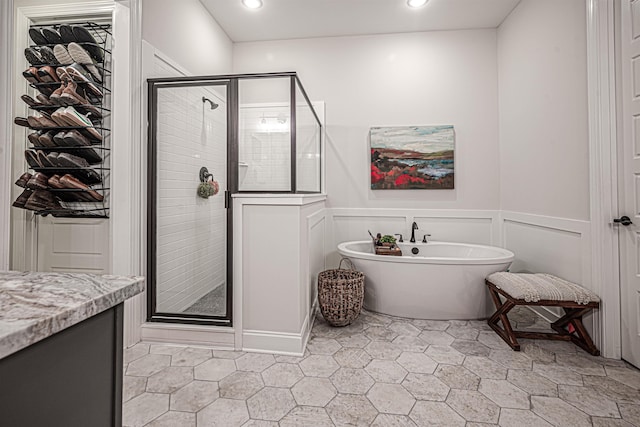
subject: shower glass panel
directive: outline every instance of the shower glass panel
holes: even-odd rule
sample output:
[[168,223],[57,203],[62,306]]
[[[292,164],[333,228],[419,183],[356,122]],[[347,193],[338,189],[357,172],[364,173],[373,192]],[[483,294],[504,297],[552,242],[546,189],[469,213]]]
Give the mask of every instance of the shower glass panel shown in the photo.
[[155,261],[153,290],[155,301],[150,311],[155,320],[170,319],[207,319],[211,322],[229,320],[227,293],[229,289],[227,266],[227,209],[225,197],[227,188],[228,94],[228,82],[210,83],[157,84],[150,95],[154,99],[155,115],[151,120],[154,146],[150,147],[150,167],[154,172],[149,181],[149,189],[154,195],[151,220],[155,227],[155,244],[150,255]]
[[296,192],[320,192],[321,184],[320,180],[321,174],[320,168],[321,146],[321,142],[320,125],[310,104],[300,86],[300,82],[296,78],[295,92],[296,107],[295,121],[295,130],[296,173]]
[[239,115],[238,138],[239,161],[238,166],[238,185],[240,191],[253,192],[287,192],[291,190],[291,130],[290,77],[263,79],[243,79],[238,82]]
[[278,73],[157,78],[149,79],[149,143],[148,147],[147,242],[148,321],[232,326],[233,235],[232,193],[317,193],[321,192],[322,148],[322,129],[318,116],[295,72]]

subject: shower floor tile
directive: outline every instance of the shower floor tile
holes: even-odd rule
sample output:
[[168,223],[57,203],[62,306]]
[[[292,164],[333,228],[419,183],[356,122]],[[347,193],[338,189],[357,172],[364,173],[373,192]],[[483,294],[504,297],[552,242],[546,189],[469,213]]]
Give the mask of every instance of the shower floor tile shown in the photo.
[[[558,341],[521,340],[522,352],[514,352],[482,321],[462,321],[439,322],[397,318],[366,312],[353,324],[344,328],[331,328],[319,314],[316,319],[306,353],[301,358],[239,352],[237,358],[229,358],[222,352],[191,348],[157,354],[157,346],[141,343],[125,351],[124,426],[276,426],[395,426],[460,425],[511,426],[528,425],[545,426],[640,425],[640,372],[622,361],[593,357],[572,344]],[[550,329],[547,323],[525,307],[517,307],[509,315],[515,328],[534,330]],[[224,294],[215,290],[188,309],[212,311]]]
[[202,297],[189,307],[183,311],[184,313],[224,316],[226,312],[226,287],[222,285],[211,291]]

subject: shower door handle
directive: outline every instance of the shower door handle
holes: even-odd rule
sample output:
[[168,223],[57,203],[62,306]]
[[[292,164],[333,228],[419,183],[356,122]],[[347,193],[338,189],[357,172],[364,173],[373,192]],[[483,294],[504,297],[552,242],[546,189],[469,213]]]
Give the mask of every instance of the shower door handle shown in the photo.
[[226,189],[224,195],[225,205],[225,209],[229,209],[229,208],[231,204],[231,193],[227,190]]

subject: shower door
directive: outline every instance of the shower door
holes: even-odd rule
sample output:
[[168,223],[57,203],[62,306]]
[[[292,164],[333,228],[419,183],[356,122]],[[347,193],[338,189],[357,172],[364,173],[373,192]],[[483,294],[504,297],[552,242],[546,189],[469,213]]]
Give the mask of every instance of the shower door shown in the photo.
[[173,82],[162,79],[150,79],[149,84],[148,262],[148,320],[221,325],[231,325],[231,255],[232,251],[229,164],[230,143],[229,108],[230,81]]

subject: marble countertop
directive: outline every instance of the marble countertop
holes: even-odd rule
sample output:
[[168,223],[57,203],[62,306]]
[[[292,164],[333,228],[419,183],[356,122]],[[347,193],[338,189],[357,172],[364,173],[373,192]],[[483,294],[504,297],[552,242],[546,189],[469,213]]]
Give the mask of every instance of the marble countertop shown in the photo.
[[56,273],[0,271],[0,359],[12,354],[69,327],[108,309],[143,291],[145,278],[132,276],[102,276],[79,273]]

